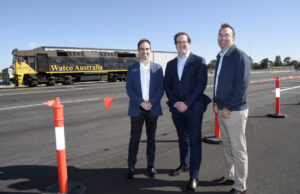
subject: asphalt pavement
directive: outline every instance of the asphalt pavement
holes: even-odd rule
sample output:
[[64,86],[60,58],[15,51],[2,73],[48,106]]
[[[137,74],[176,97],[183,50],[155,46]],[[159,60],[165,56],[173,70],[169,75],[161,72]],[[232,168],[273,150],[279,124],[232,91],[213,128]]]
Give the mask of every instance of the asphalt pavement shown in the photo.
[[[127,154],[130,128],[129,117],[127,116],[128,100],[125,90],[125,84],[121,82],[111,83],[80,84],[71,86],[63,86],[27,88],[0,88],[0,194],[42,193],[50,186],[58,182],[53,113],[53,109],[46,106],[42,103],[59,97],[64,107],[66,147],[69,180],[79,180],[86,188],[85,194],[146,194],[179,193],[185,192],[185,187],[189,178],[187,172],[174,177],[169,175],[170,171],[179,165],[179,152],[176,132],[166,105],[166,96],[162,98],[163,114],[158,121],[156,158],[155,165],[158,171],[157,177],[153,179],[148,178],[145,173],[146,163],[146,136],[144,130],[140,145],[135,180],[130,183],[126,182],[125,177],[127,170]],[[249,92],[249,118],[246,131],[249,160],[249,174],[247,184],[247,194],[300,194],[300,140],[300,72],[278,72],[276,73],[266,73],[252,74]],[[224,165],[222,145],[214,145],[203,143],[203,158],[199,175],[199,184],[196,193],[219,194],[229,192],[231,186],[217,186],[212,184],[211,180],[223,176]],[[275,113],[275,83],[274,76],[281,76],[281,112],[287,114],[288,118],[278,119],[266,117],[267,113]],[[203,136],[214,132],[214,115],[211,103],[204,116],[202,131]],[[103,97],[115,97],[109,112],[105,112]],[[213,77],[209,76],[206,94],[212,97]]]

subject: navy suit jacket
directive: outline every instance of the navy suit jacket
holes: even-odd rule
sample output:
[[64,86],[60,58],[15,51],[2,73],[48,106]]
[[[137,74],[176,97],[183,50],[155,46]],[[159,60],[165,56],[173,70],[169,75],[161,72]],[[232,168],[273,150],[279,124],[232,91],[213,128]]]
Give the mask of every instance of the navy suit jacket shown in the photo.
[[[217,91],[217,95],[214,94],[214,101],[218,106],[221,111],[225,107],[231,111],[238,111],[243,110],[248,108],[247,92],[249,84],[250,76],[250,61],[248,56],[234,45],[231,46],[223,58],[222,65],[219,75],[218,80]],[[218,54],[217,59],[217,66],[216,66],[214,82],[216,78],[216,73],[219,67],[220,56]]]
[[204,94],[205,89],[207,84],[207,69],[204,58],[198,56],[191,53],[190,54],[186,62],[182,73],[181,80],[179,80],[177,68],[177,57],[167,63],[164,81],[164,87],[169,101],[167,103],[169,106],[171,112],[176,111],[174,104],[179,101],[183,101],[188,107],[187,113],[205,113],[207,106],[211,101],[209,97]]
[[[140,104],[144,101],[142,95],[141,81],[140,76],[140,62],[138,62],[128,67],[127,75],[126,88],[127,93],[129,97],[129,104],[128,115],[133,117],[137,117],[140,113],[141,109],[140,108]],[[162,115],[162,110],[160,101],[164,93],[163,82],[163,73],[161,65],[155,63],[151,61],[150,64],[150,72],[149,101],[152,105],[152,110],[151,108],[150,112],[153,116],[157,116]]]

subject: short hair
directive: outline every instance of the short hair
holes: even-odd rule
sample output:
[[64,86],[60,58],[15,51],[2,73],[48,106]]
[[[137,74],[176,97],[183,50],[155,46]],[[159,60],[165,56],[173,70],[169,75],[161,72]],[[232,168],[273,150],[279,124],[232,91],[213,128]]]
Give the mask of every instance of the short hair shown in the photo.
[[219,34],[221,30],[225,28],[230,28],[231,29],[233,33],[233,37],[235,37],[235,31],[232,26],[226,23],[222,24],[219,30]]
[[147,39],[141,39],[138,43],[137,45],[139,50],[140,44],[141,44],[145,42],[147,42],[149,45],[151,49],[151,44],[149,40]]
[[177,42],[176,41],[177,37],[181,35],[183,35],[187,36],[187,37],[189,44],[191,43],[191,39],[189,35],[187,33],[183,32],[179,32],[174,36],[174,40],[175,46]]

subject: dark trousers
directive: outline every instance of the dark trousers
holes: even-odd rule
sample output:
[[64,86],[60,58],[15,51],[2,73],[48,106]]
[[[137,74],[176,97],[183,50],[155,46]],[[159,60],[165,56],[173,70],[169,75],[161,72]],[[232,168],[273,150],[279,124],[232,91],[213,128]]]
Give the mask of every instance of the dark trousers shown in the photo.
[[156,147],[155,146],[155,132],[156,134],[158,116],[154,116],[149,112],[142,110],[139,116],[137,117],[131,117],[131,129],[129,146],[128,155],[128,168],[133,169],[134,169],[137,159],[137,155],[141,136],[144,120],[146,124],[147,144],[147,151],[146,149],[147,160],[148,166],[154,166],[155,152]]
[[181,165],[190,165],[190,178],[198,178],[198,175],[202,158],[202,151],[201,132],[203,113],[180,113],[177,111],[172,113],[172,118],[177,131],[179,139],[180,161]]

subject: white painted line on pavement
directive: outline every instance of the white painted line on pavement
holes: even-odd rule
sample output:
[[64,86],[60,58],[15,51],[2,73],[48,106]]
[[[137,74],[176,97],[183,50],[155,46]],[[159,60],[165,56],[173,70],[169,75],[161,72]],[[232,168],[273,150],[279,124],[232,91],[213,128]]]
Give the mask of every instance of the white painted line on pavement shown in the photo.
[[77,89],[73,88],[75,89],[70,89],[64,90],[60,89],[62,90],[55,90],[41,91],[31,92],[15,93],[4,94],[0,94],[0,96],[8,96],[17,95],[32,94],[48,93],[59,92],[63,92],[77,90],[84,90],[81,88],[75,88]]
[[300,92],[286,92],[284,93],[293,94],[300,94]]
[[0,108],[0,111],[5,110],[15,109],[20,108],[24,108],[37,106],[44,105],[42,104],[35,104],[31,105],[27,105],[21,106],[12,107],[4,108]]
[[[0,112],[2,110],[8,110],[12,109],[25,108],[29,107],[42,106],[47,106],[43,104],[33,104],[31,105],[18,106],[5,108],[0,108]],[[91,101],[100,100],[104,98],[93,98],[95,99],[90,99],[80,100],[70,101],[60,102],[61,104],[68,103],[80,102],[85,101]]]
[[[300,88],[300,86],[296,86],[294,87],[287,88],[283,89],[280,89],[280,92],[286,91],[294,89]],[[272,91],[275,92],[276,92],[276,90]]]
[[61,104],[70,103],[80,102],[87,101],[91,101],[102,100],[105,98],[95,98],[91,99],[86,99],[80,100],[66,101],[61,102]]
[[[4,108],[0,108],[0,111],[5,110],[17,109],[21,108],[25,108],[39,106],[46,106],[43,104],[33,104],[31,105],[27,105],[11,107]],[[104,96],[103,98],[99,98],[85,99],[80,100],[66,101],[61,101],[61,104],[73,103],[87,101],[94,101],[99,100],[99,101],[104,99]],[[47,92],[51,92],[66,91],[66,90],[52,90],[52,91],[35,92],[27,93],[8,94],[0,95],[0,96],[11,95],[25,94],[40,93]],[[116,98],[119,97],[119,98],[126,97],[128,96],[125,93],[121,95],[117,95]],[[73,89],[71,89],[67,90],[68,91],[73,90],[81,90],[77,88]],[[207,85],[207,89],[208,87],[212,87],[215,85]],[[118,87],[120,87],[119,85]]]
[[[17,109],[22,108],[32,107],[39,106],[47,106],[43,104],[32,104],[32,105],[16,106],[14,107],[0,108],[0,111],[5,110]],[[85,99],[80,100],[66,101],[62,101],[60,102],[61,104],[72,103],[87,101],[95,101],[99,100],[99,101],[104,99],[104,96],[103,98],[99,98]],[[125,95],[120,95],[117,97],[125,97]]]
[[81,88],[77,88],[73,86],[69,87],[70,88],[65,88],[57,90],[53,90],[39,91],[26,92],[20,93],[14,93],[4,94],[0,94],[0,96],[9,96],[16,95],[33,94],[49,93],[58,92],[62,92],[78,90],[85,90],[99,88],[108,88],[119,87],[123,87],[126,85],[104,85],[106,86],[93,87]]

